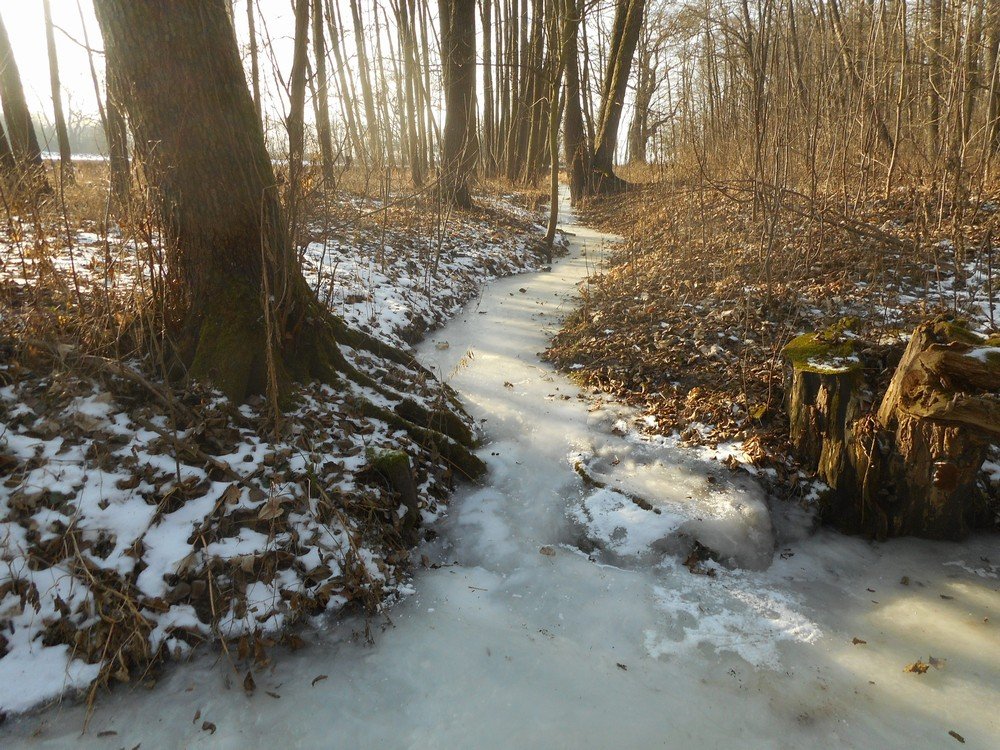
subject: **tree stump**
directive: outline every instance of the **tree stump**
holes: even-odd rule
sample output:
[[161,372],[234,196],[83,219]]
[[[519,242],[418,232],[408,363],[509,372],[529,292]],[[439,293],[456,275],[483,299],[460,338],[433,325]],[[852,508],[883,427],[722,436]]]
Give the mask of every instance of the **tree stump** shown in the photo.
[[869,412],[862,369],[844,330],[799,336],[784,349],[792,365],[792,378],[787,394],[791,441],[795,452],[830,488],[820,503],[823,519],[843,531],[881,538],[909,535],[941,539],[959,539],[990,520],[986,498],[978,480],[990,447],[1000,436],[1000,338],[988,339],[943,318],[921,324],[914,332],[877,411]]
[[799,336],[785,347],[784,354],[791,364],[791,378],[786,390],[786,407],[790,420],[790,437],[794,452],[807,465],[813,468],[833,493],[854,492],[858,483],[849,447],[854,443],[854,425],[869,406],[870,398],[864,379],[860,360],[855,353],[854,343],[845,321],[823,332]]
[[931,538],[958,539],[986,520],[986,499],[978,480],[990,447],[1000,436],[1000,338],[988,339],[946,319],[937,319],[917,327],[888,387],[876,416],[880,445],[877,460],[870,461],[869,482],[861,485],[862,500],[881,507],[885,516],[879,536],[913,535]]

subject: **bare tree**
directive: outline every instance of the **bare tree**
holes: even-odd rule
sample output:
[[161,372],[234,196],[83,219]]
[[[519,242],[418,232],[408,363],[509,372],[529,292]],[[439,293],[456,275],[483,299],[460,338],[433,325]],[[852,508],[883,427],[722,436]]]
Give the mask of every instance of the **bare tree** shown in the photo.
[[236,401],[272,386],[282,390],[291,380],[313,377],[334,380],[336,370],[348,367],[335,343],[336,323],[316,301],[298,267],[279,203],[279,193],[260,122],[247,86],[225,0],[175,0],[168,5],[156,0],[96,0],[95,5],[104,36],[109,67],[120,77],[129,119],[145,161],[144,168],[154,189],[168,247],[170,267],[184,291],[187,313],[178,335],[178,359],[190,377],[210,382]]
[[63,109],[59,70],[52,19],[50,0],[43,0],[43,6],[46,40],[50,74],[50,82],[53,105],[54,121],[60,153],[60,180],[70,183],[74,182],[74,174],[71,148]]
[[446,117],[441,162],[441,188],[447,200],[460,207],[472,207],[472,200],[469,186],[477,159],[476,135],[473,127],[475,120],[475,0],[439,0],[442,48],[442,61],[445,95]]
[[640,36],[645,0],[618,0],[609,56],[602,91],[602,99],[592,163],[595,174],[594,191],[598,193],[613,191],[623,186],[621,180],[615,175],[613,161],[618,138],[618,131],[633,57]]
[[16,168],[16,177],[20,187],[30,193],[46,192],[50,190],[42,165],[41,152],[25,97],[19,70],[13,55],[6,27],[0,17],[0,99],[2,103],[10,146]]

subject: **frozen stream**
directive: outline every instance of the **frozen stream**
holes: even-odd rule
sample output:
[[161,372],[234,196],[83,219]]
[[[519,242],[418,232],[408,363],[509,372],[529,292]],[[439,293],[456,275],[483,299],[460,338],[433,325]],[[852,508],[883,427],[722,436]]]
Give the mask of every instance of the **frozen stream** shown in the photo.
[[[362,623],[348,622],[311,636],[309,648],[278,655],[274,671],[256,674],[257,692],[247,697],[231,667],[211,654],[167,672],[154,691],[120,689],[101,699],[86,735],[80,737],[84,708],[70,705],[7,723],[0,738],[3,747],[184,748],[188,747],[425,748],[501,748],[958,747],[957,732],[969,748],[1000,748],[1000,547],[997,537],[980,536],[960,545],[907,540],[878,545],[822,531],[810,536],[784,512],[772,512],[754,485],[737,483],[719,464],[694,460],[668,444],[646,445],[612,430],[617,414],[589,410],[573,384],[537,358],[599,256],[604,237],[570,223],[571,253],[551,271],[501,280],[421,348],[421,358],[457,388],[490,440],[481,452],[492,470],[485,486],[460,490],[436,541],[421,552],[441,567],[416,573],[415,594],[396,607],[370,647],[355,633]],[[696,539],[736,568],[716,567],[714,577],[692,574],[680,562]],[[608,487],[585,487],[574,464]],[[903,672],[908,663],[934,663],[924,675]],[[643,510],[625,495],[648,498],[658,512]],[[203,720],[216,725],[215,734],[202,730]]]

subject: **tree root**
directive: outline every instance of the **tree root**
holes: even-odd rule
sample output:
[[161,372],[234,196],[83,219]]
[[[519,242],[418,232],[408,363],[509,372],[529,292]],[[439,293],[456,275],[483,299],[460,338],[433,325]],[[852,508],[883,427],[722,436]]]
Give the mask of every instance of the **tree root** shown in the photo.
[[361,411],[364,416],[386,422],[390,427],[405,431],[418,445],[435,452],[461,477],[470,481],[475,481],[487,472],[486,464],[471,451],[471,444],[464,445],[440,431],[413,423],[393,411],[376,405],[370,401],[364,399],[361,403]]
[[461,477],[474,481],[486,472],[485,464],[471,451],[476,441],[473,432],[460,415],[461,407],[453,393],[445,387],[442,408],[429,408],[379,382],[350,363],[341,349],[341,345],[370,353],[432,380],[434,375],[407,353],[348,326],[308,296],[303,296],[302,311],[284,333],[285,347],[268,361],[264,328],[259,316],[259,302],[248,291],[233,283],[201,314],[195,353],[187,377],[205,380],[218,387],[233,401],[241,401],[250,393],[277,386],[278,404],[284,407],[293,392],[292,383],[315,380],[332,385],[343,384],[345,380],[376,392],[395,404],[390,410],[363,399],[362,413],[405,431],[421,446],[435,451]]

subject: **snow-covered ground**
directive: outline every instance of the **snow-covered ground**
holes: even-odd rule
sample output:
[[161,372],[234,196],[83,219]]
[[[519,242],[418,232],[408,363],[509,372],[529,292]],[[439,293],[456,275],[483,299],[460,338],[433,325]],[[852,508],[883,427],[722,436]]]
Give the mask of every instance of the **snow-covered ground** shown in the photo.
[[[407,591],[405,555],[389,543],[406,511],[371,471],[372,458],[388,450],[406,450],[414,468],[420,510],[425,520],[434,520],[451,485],[451,473],[439,456],[384,421],[364,415],[362,400],[392,410],[411,402],[433,411],[449,398],[427,373],[344,347],[344,353],[356,367],[382,383],[382,392],[357,386],[347,393],[319,384],[304,389],[296,409],[286,414],[281,439],[269,439],[260,402],[237,410],[221,399],[189,394],[191,418],[109,382],[66,367],[28,369],[0,358],[0,715],[24,711],[64,694],[87,689],[98,676],[128,681],[165,656],[184,659],[198,643],[226,638],[276,637],[306,614],[338,611],[347,603],[391,601]],[[442,239],[414,232],[394,246],[384,239],[401,240],[399,231],[356,233],[351,246],[333,239],[304,250],[306,274],[332,308],[353,325],[395,346],[452,316],[489,278],[540,266],[544,256],[529,247],[545,233],[531,213],[494,198],[495,217],[453,216],[442,223]],[[135,243],[81,231],[70,248],[51,238],[46,249],[36,248],[28,231],[0,243],[0,279],[13,292],[31,293],[45,273],[85,289],[108,283],[126,287],[148,250]],[[0,343],[16,338],[25,317],[3,312]]]
[[[280,655],[248,696],[230,662],[205,655],[168,673],[154,691],[121,688],[100,701],[83,737],[84,706],[67,706],[8,722],[1,736],[8,747],[353,747],[363,748],[538,747],[706,748],[753,747],[997,747],[1000,697],[1000,553],[996,537],[978,536],[962,544],[904,540],[878,544],[811,529],[796,509],[771,508],[758,489],[696,454],[614,433],[620,415],[599,407],[536,356],[574,298],[575,286],[594,270],[604,238],[577,226],[566,227],[576,234],[569,257],[549,272],[501,280],[420,348],[422,360],[456,388],[490,440],[479,453],[491,468],[485,484],[460,491],[433,541],[419,550],[426,564],[411,583],[416,593],[394,608],[370,647],[358,635],[360,620],[318,626],[302,651]],[[705,548],[736,568],[687,554]],[[579,469],[604,487],[584,483]]]

